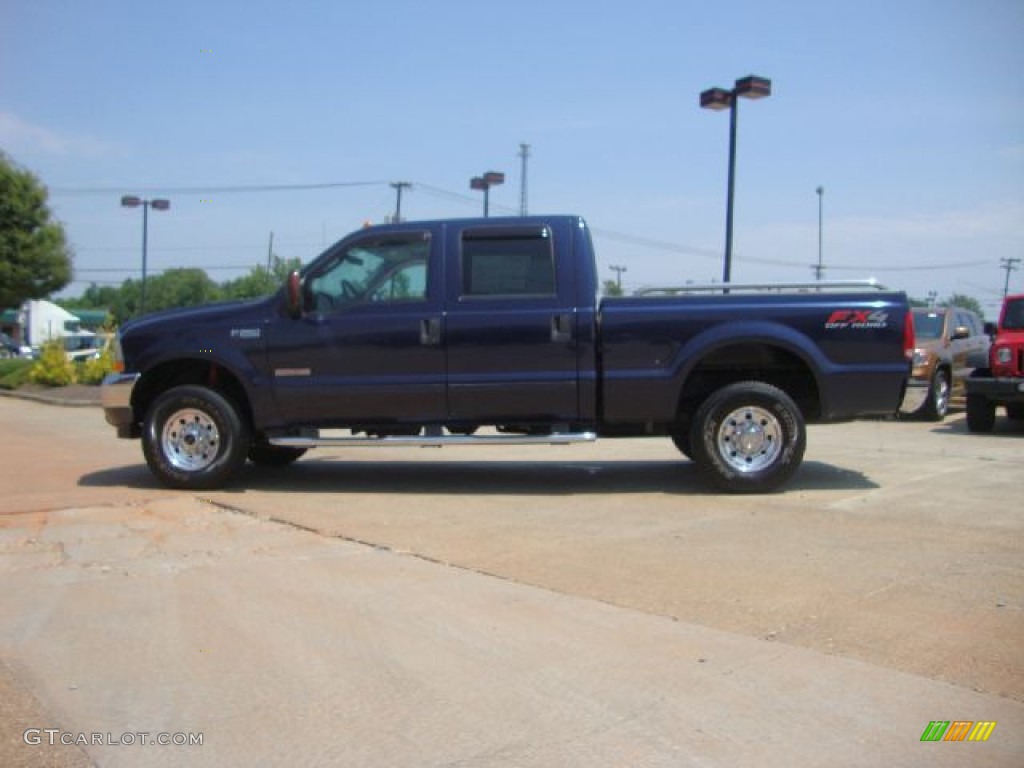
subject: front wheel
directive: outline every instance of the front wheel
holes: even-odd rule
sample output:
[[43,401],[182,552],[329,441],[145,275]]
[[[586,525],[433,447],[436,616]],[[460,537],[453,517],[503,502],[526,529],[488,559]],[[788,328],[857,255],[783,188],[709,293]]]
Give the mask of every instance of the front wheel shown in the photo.
[[730,493],[758,493],[772,491],[787,481],[801,464],[806,444],[806,428],[801,412],[791,398],[777,387],[762,382],[748,381],[728,385],[710,395],[698,409],[691,428],[690,443],[693,458],[704,475],[717,487]]
[[950,384],[949,375],[944,369],[937,369],[930,382],[927,398],[917,414],[921,418],[931,421],[940,421],[944,419],[949,410]]
[[160,395],[152,404],[144,420],[142,435],[143,452],[150,469],[168,487],[191,490],[220,488],[244,464],[249,447],[249,429],[232,403],[216,391],[204,387],[187,385],[172,388]]
[[968,430],[974,433],[985,433],[990,432],[994,429],[996,414],[996,407],[986,396],[974,394],[968,394],[966,401],[966,419]]

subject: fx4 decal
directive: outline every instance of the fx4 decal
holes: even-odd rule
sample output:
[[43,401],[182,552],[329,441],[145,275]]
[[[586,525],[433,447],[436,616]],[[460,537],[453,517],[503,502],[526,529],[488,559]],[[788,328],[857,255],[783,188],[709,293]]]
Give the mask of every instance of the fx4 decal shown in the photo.
[[825,329],[883,329],[888,327],[888,312],[878,310],[840,309],[832,312],[825,324]]

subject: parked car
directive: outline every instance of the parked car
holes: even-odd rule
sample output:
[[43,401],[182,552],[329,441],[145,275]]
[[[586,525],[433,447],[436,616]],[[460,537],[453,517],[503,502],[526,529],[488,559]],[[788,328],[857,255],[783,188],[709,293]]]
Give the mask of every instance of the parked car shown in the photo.
[[103,339],[95,334],[83,332],[78,334],[73,334],[62,337],[65,350],[68,360],[75,362],[82,362],[99,358],[102,351]]
[[952,399],[964,400],[966,393],[965,383],[974,368],[973,361],[986,358],[991,341],[980,318],[972,311],[959,307],[932,307],[913,309],[914,332],[916,337],[912,373],[900,412],[929,420],[940,421],[946,416]]
[[0,332],[0,358],[7,358],[19,356],[20,348],[18,344],[9,336],[5,333]]
[[967,425],[970,432],[987,432],[993,430],[997,406],[1004,407],[1008,418],[1016,420],[1024,420],[1024,294],[1006,297],[991,348],[987,365],[977,368],[967,382]]

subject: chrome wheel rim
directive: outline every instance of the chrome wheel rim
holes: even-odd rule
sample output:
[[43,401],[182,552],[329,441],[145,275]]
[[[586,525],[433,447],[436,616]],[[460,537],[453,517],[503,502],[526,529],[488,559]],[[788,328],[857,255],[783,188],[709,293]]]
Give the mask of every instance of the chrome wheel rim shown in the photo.
[[944,375],[939,375],[936,381],[936,386],[934,400],[935,409],[938,414],[944,414],[948,407],[950,386]]
[[217,426],[207,413],[196,409],[182,409],[172,414],[166,421],[162,430],[161,445],[164,454],[175,469],[186,471],[199,471],[211,465],[217,457],[220,446],[220,436]]
[[783,446],[783,429],[781,423],[776,416],[766,409],[754,406],[735,409],[723,419],[717,432],[716,441],[718,452],[724,462],[733,469],[741,473],[750,473],[762,470],[769,466],[778,458]]

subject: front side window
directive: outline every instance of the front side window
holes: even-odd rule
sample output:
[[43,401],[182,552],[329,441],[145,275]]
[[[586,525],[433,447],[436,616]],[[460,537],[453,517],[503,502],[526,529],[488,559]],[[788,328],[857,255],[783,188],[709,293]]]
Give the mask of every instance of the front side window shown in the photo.
[[551,235],[547,227],[513,228],[498,227],[469,230],[463,234],[461,263],[462,277],[462,295],[468,297],[517,296],[550,296],[556,294],[555,269]]
[[1003,328],[1007,330],[1024,330],[1024,299],[1015,299],[1008,302],[1005,309],[1003,321]]
[[311,309],[321,312],[331,312],[366,303],[406,301],[424,301],[427,295],[427,269],[430,240],[424,232],[411,236],[384,236],[356,242],[337,252],[321,266],[315,268],[307,279],[307,300]]

